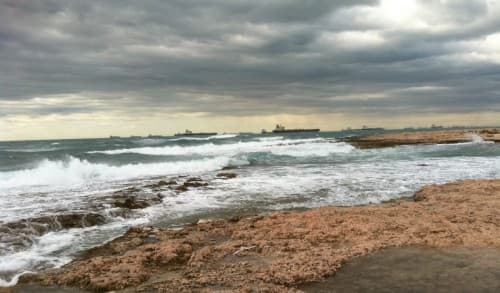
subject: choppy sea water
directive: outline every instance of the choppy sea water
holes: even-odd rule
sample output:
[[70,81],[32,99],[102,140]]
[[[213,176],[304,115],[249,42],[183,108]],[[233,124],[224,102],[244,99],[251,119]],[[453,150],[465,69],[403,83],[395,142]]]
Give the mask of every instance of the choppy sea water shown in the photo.
[[[276,135],[229,134],[206,137],[127,138],[7,142],[0,142],[0,286],[14,285],[19,275],[65,264],[81,251],[104,243],[120,235],[130,227],[137,225],[157,225],[171,227],[193,222],[200,218],[215,218],[244,213],[255,213],[276,210],[334,205],[346,206],[380,202],[410,196],[423,185],[475,178],[500,178],[500,145],[487,143],[480,140],[463,144],[403,146],[393,148],[361,150],[338,140],[350,133],[336,132]],[[128,192],[140,198],[153,199],[146,207],[130,209],[116,204],[118,198]],[[175,188],[192,178],[203,180],[202,186],[179,190]],[[237,174],[237,178],[225,179],[216,175],[225,167],[234,167],[225,171]],[[175,181],[177,185],[154,187],[160,180]]]

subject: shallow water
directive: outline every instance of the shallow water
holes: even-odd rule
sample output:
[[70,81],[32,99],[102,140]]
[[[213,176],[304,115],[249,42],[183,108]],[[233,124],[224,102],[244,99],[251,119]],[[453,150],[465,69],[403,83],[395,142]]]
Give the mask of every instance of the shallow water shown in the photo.
[[[36,271],[66,263],[82,250],[101,244],[121,234],[130,226],[155,224],[170,227],[192,222],[199,218],[230,216],[236,214],[255,213],[273,210],[315,207],[325,205],[355,205],[380,202],[392,199],[410,196],[423,185],[473,178],[497,178],[500,174],[500,145],[485,143],[479,140],[463,144],[406,146],[383,149],[359,150],[337,139],[353,133],[327,132],[321,133],[274,135],[223,135],[199,138],[170,137],[155,139],[142,138],[8,142],[0,142],[0,285],[13,285],[19,274],[25,271]],[[117,191],[137,186],[137,194],[150,196],[158,194],[163,198],[151,206],[124,212],[114,204]],[[194,175],[208,185],[179,192],[172,188],[152,189],[146,185],[162,180],[175,180],[180,184]],[[237,168],[223,172],[234,172],[239,176],[228,180],[215,176],[226,166]],[[102,216],[105,221],[92,224],[80,216],[91,213]],[[78,221],[64,224],[56,216],[74,214]]]

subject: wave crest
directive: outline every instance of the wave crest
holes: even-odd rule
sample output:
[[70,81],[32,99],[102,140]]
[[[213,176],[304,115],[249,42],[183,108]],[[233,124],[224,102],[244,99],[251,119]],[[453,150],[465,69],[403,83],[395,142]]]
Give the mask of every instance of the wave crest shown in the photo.
[[320,138],[304,139],[283,139],[283,137],[274,137],[267,140],[241,142],[222,144],[209,143],[193,146],[177,146],[147,147],[120,149],[101,151],[93,151],[88,153],[101,153],[111,155],[132,153],[146,155],[171,156],[187,156],[191,155],[214,156],[234,156],[238,154],[254,152],[268,152],[279,155],[286,155],[299,157],[306,156],[326,156],[335,153],[347,153],[352,151],[354,147],[348,144]]
[[62,186],[82,184],[90,184],[101,181],[123,180],[125,179],[159,175],[188,174],[212,171],[222,168],[230,163],[230,157],[217,157],[201,159],[189,161],[178,161],[154,163],[126,164],[128,165],[115,166],[102,163],[94,163],[70,156],[65,160],[44,160],[38,164],[37,168],[5,172],[0,173],[0,190],[5,189],[18,187],[55,185],[56,186]]

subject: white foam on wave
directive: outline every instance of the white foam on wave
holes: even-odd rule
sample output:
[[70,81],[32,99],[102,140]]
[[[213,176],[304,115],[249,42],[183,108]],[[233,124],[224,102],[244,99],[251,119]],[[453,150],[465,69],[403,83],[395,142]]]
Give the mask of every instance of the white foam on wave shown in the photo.
[[0,259],[0,287],[6,287],[15,286],[22,275],[34,271],[38,271],[44,268],[52,268],[59,267],[66,264],[71,261],[74,255],[80,251],[94,247],[110,240],[120,235],[125,231],[126,227],[141,225],[147,223],[149,215],[146,214],[142,217],[118,220],[98,227],[76,228],[62,231],[52,232],[33,238],[34,244],[25,250],[5,254]]
[[235,134],[227,133],[226,134],[222,134],[211,136],[210,135],[209,139],[222,139],[233,138],[239,136],[239,134]]
[[100,151],[93,151],[89,153],[102,153],[111,155],[133,153],[148,155],[178,156],[199,155],[217,156],[218,155],[232,156],[243,153],[258,152],[270,152],[281,155],[300,156],[326,156],[333,153],[347,153],[355,149],[351,145],[344,143],[339,143],[321,138],[314,138],[312,139],[277,139],[261,141],[257,141],[239,142],[227,144],[216,144],[210,143],[194,146],[174,146],[152,147],[134,148]]
[[41,147],[39,148],[35,148],[17,149],[7,149],[4,151],[13,152],[30,153],[49,152],[60,150],[63,148],[55,147]]
[[0,288],[3,287],[10,287],[15,286],[18,282],[20,277],[25,274],[32,273],[31,271],[26,270],[11,276],[13,277],[8,280],[5,280],[1,278],[0,279]]
[[45,160],[38,164],[37,168],[14,171],[0,172],[0,190],[17,187],[54,185],[57,186],[65,186],[79,184],[91,184],[94,182],[128,179],[147,176],[161,175],[188,174],[217,170],[227,165],[231,162],[229,157],[218,157],[187,161],[178,161],[155,163],[130,164],[118,166],[114,166],[102,163],[93,163],[70,156],[67,160],[56,160],[58,161]]
[[163,143],[168,140],[166,139],[148,138],[143,138],[133,142],[139,145],[155,145]]
[[272,136],[270,137],[262,137],[258,138],[258,140],[263,142],[272,141],[282,140],[285,138],[281,136]]
[[239,136],[239,134],[219,134],[221,135],[216,135],[205,137],[188,136],[182,137],[178,137],[170,139],[168,140],[171,141],[180,141],[184,140],[201,141],[206,141],[216,139],[224,139],[233,138]]
[[328,156],[334,153],[339,154],[344,154],[349,153],[355,149],[352,145],[342,142],[338,143],[326,142],[320,142],[316,143],[302,144],[281,146],[281,147],[271,149],[271,153],[278,155],[283,155],[297,157],[323,157]]
[[[241,207],[251,205],[255,203],[267,208],[279,209],[297,207],[315,207],[327,205],[335,205],[346,206],[381,202],[406,196],[410,196],[422,186],[435,183],[443,183],[465,179],[496,178],[500,175],[500,158],[493,158],[462,157],[460,158],[432,158],[413,160],[403,160],[399,161],[387,160],[376,162],[359,162],[351,164],[334,164],[310,165],[252,168],[242,170],[239,177],[229,180],[219,180],[214,183],[214,188],[202,191],[196,190],[200,195],[192,195],[192,197],[201,196],[211,199],[212,205]],[[420,164],[429,165],[421,168]]]
[[40,237],[34,245],[27,250],[21,251],[11,254],[5,255],[0,258],[0,275],[12,275],[8,280],[0,279],[0,287],[6,287],[13,286],[17,283],[20,276],[30,272],[29,268],[35,268],[41,264],[50,267],[58,267],[67,263],[72,259],[68,257],[53,256],[54,253],[66,247],[71,246],[74,236],[70,233],[61,233],[51,232]]
[[470,136],[471,141],[472,143],[477,144],[488,144],[495,143],[492,141],[485,141],[484,138],[476,134],[472,133],[468,135]]

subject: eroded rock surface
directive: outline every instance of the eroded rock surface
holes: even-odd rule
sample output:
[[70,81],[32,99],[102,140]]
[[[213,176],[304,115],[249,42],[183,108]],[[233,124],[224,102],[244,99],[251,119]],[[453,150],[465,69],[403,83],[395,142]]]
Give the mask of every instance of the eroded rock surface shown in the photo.
[[106,221],[105,217],[97,213],[74,213],[70,214],[65,214],[49,216],[43,216],[21,220],[14,222],[10,222],[0,225],[0,238],[3,233],[8,233],[23,234],[23,230],[27,234],[42,235],[49,232],[62,230],[64,229],[88,227],[102,224]]
[[427,144],[435,144],[454,143],[469,142],[475,139],[480,138],[486,141],[500,142],[500,129],[467,129],[465,130],[454,130],[432,131],[409,132],[397,133],[390,133],[364,136],[347,138],[346,141],[360,148],[369,148],[392,147],[400,145]]
[[132,288],[136,290],[178,292],[231,290],[236,291],[267,290],[271,292],[295,291],[298,284],[322,279],[333,274],[348,260],[386,248],[418,245],[438,248],[453,247],[500,248],[500,180],[485,180],[426,186],[415,195],[416,201],[399,200],[377,205],[353,207],[325,207],[299,212],[276,212],[266,216],[257,216],[229,221],[202,221],[179,230],[164,230],[148,227],[131,229],[123,236],[101,247],[91,250],[82,258],[60,269],[52,270],[30,279],[40,284],[78,287],[98,291]]
[[143,192],[132,194],[124,194],[119,196],[115,196],[114,206],[127,209],[142,209],[161,202],[162,198],[161,194],[155,194]]

